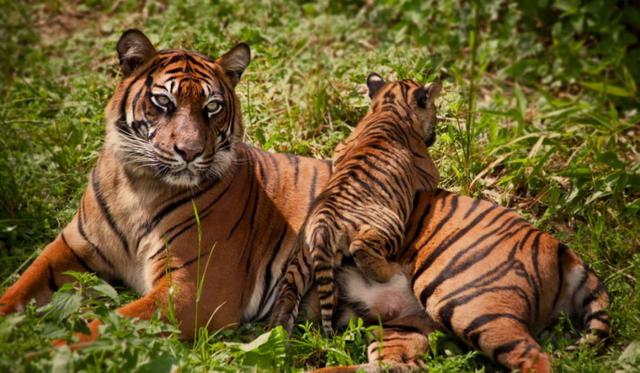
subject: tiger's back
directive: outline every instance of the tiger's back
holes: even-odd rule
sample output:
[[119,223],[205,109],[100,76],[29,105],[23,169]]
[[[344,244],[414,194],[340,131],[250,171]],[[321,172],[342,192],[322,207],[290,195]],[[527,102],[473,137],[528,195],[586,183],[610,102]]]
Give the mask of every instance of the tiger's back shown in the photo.
[[511,369],[550,371],[549,359],[534,338],[535,333],[548,326],[562,313],[576,317],[589,333],[581,342],[595,343],[609,334],[609,320],[605,310],[608,305],[608,296],[599,280],[577,255],[549,234],[535,228],[515,211],[491,203],[439,190],[432,194],[422,195],[416,201],[412,218],[406,235],[407,249],[400,261],[413,265],[412,285],[414,292],[435,322],[442,328],[453,332],[466,342]]

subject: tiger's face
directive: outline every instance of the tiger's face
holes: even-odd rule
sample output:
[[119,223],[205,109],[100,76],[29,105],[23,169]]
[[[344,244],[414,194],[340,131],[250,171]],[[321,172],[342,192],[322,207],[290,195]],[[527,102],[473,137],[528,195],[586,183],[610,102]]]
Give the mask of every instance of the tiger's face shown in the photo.
[[369,95],[372,100],[371,111],[375,111],[386,106],[390,106],[403,109],[403,113],[416,131],[421,134],[426,146],[431,146],[435,142],[436,136],[435,128],[437,121],[435,100],[440,93],[442,86],[441,82],[437,81],[427,85],[422,85],[412,80],[400,80],[387,83],[378,73],[371,73],[367,79],[367,84]]
[[243,131],[239,101],[233,90],[250,60],[250,50],[246,44],[238,44],[222,57],[214,60],[194,52],[182,50],[156,50],[146,36],[138,30],[129,30],[121,36],[117,48],[121,68],[124,78],[119,85],[107,109],[108,126],[107,145],[112,147],[127,171],[136,175],[150,176],[170,185],[182,187],[196,187],[206,181],[222,178],[234,160],[234,145],[242,139]]

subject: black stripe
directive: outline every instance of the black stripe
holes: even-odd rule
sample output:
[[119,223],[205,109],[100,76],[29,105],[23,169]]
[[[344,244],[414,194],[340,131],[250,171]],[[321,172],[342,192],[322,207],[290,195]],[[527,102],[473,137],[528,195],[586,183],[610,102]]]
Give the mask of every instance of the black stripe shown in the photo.
[[485,223],[485,227],[488,227],[494,224],[503,216],[508,213],[513,212],[511,209],[506,209],[508,208],[501,207],[502,211],[498,214],[490,221],[486,224]]
[[48,286],[51,291],[54,292],[58,290],[58,287],[55,281],[54,272],[52,267],[51,264],[48,264]]
[[532,244],[533,248],[531,257],[536,281],[533,282],[534,300],[534,314],[535,312],[534,320],[539,320],[540,310],[541,305],[540,300],[541,295],[540,292],[540,287],[542,284],[541,278],[539,270],[538,257],[540,246],[540,239],[542,235],[542,231],[535,236]]
[[464,285],[459,287],[455,290],[450,292],[440,299],[440,303],[454,297],[468,290],[479,288],[489,285],[501,279],[508,274],[515,264],[520,262],[508,260],[494,267],[489,271],[482,274],[470,281]]
[[[282,230],[282,232],[272,248],[269,252],[271,253],[271,257],[264,269],[264,272],[262,284],[262,293],[261,298],[259,304],[258,310],[266,310],[265,304],[266,300],[271,296],[276,286],[271,286],[272,276],[272,267],[273,263],[280,252],[280,248],[283,242],[288,231],[286,224]],[[260,287],[260,284],[256,285]],[[276,285],[278,282],[276,280]]]
[[139,79],[148,74],[150,76],[157,70],[158,66],[157,64],[150,64],[146,69],[142,71],[130,81],[125,90],[120,103],[119,108],[119,118],[125,121],[126,125],[126,111],[127,103],[132,87],[137,83]]
[[84,205],[84,195],[79,206],[78,219],[78,225],[77,223],[78,230],[81,236],[90,246],[94,250],[104,263],[106,263],[110,271],[114,273],[114,266],[110,260],[104,255],[99,247],[92,242],[90,240],[84,229],[82,220],[83,220],[82,216],[84,212],[83,203]]
[[[524,225],[512,232],[508,232],[502,237],[475,254],[456,267],[453,266],[465,255],[481,243],[490,238],[496,236],[496,231],[503,228],[499,227],[475,240],[473,244],[458,252],[447,264],[445,268],[440,272],[436,278],[432,281],[421,291],[420,298],[422,304],[426,304],[426,300],[430,297],[440,284],[448,279],[451,279],[470,268],[471,266],[484,259],[493,252],[494,248],[498,247],[502,242],[510,238],[521,230],[528,226]],[[518,219],[513,219],[510,224],[506,227],[507,232],[514,225],[520,222]]]
[[583,324],[586,326],[593,320],[597,320],[608,325],[609,325],[608,314],[606,310],[600,310],[590,314],[588,314],[585,316]]
[[610,334],[608,331],[596,328],[593,328],[589,330],[589,333],[594,335],[603,340],[608,338]]
[[511,285],[513,286],[497,286],[478,290],[471,294],[451,300],[439,309],[438,313],[443,324],[447,329],[452,330],[451,319],[456,308],[465,305],[480,296],[487,293],[494,293],[504,291],[513,291],[524,301],[529,309],[531,309],[530,301],[527,294],[520,287]]
[[564,243],[559,243],[557,250],[557,265],[558,279],[558,283],[555,296],[552,305],[552,311],[556,309],[562,290],[564,279],[564,268],[563,263],[564,257],[568,250],[568,248]]
[[309,196],[309,201],[310,205],[315,200],[316,196],[316,191],[317,181],[318,171],[316,167],[314,165],[313,173],[311,181],[311,185]]
[[[468,224],[463,228],[457,231],[454,235],[440,243],[424,261],[420,264],[419,268],[415,271],[414,278],[418,276],[433,264],[446,250],[463,237],[477,225],[481,221],[482,221],[487,214],[495,209],[495,206],[491,205],[489,207],[480,213]],[[451,204],[452,207],[447,217],[440,222],[437,229],[431,234],[432,238],[440,227],[452,216],[454,211],[457,210],[457,198],[454,198]]]
[[583,299],[581,307],[582,309],[584,308],[592,302],[597,300],[599,297],[604,291],[604,287],[600,281],[598,281],[598,285],[597,286],[588,296]]
[[255,194],[254,188],[257,182],[251,178],[249,182],[249,192],[245,195],[247,196],[243,207],[242,212],[232,227],[226,238],[227,241],[232,236],[235,231],[239,226],[241,221],[245,220],[245,216],[248,211],[248,206],[251,200],[257,198],[253,195]]
[[[448,204],[444,200],[440,207],[444,209],[444,206],[449,205],[451,207],[446,216],[440,219],[440,220],[427,239],[425,240],[426,244],[430,243],[437,233],[452,219],[453,215],[457,212],[458,206],[458,196],[452,196],[452,201]],[[419,276],[432,262],[422,268],[422,264],[420,267],[414,274],[412,281],[412,286],[415,282],[415,281]],[[416,253],[420,251],[421,248],[416,250]],[[421,263],[424,264],[425,262]],[[429,260],[429,258],[426,259]]]
[[202,253],[199,255],[185,262],[178,266],[169,268],[165,271],[161,272],[152,282],[153,286],[159,280],[166,275],[173,272],[186,268],[195,263],[201,258],[206,255],[210,254],[213,250],[212,248],[212,250]]
[[583,265],[582,267],[582,273],[580,279],[577,284],[573,292],[574,293],[570,295],[571,298],[572,304],[575,308],[579,307],[577,305],[578,299],[577,301],[576,297],[582,288],[586,285],[588,278],[589,274],[585,267]]
[[531,343],[530,342],[520,354],[519,357],[521,359],[525,357],[532,349],[539,349],[533,344]]
[[481,202],[481,200],[479,199],[474,199],[474,200],[471,206],[465,213],[463,217],[465,219],[466,219],[477,209]]
[[502,354],[508,353],[514,350],[520,343],[525,342],[525,340],[521,339],[519,339],[500,345],[493,350],[492,356],[494,361],[498,361],[498,356]]
[[525,320],[523,320],[516,316],[512,314],[504,313],[496,313],[494,314],[485,314],[477,317],[464,329],[462,333],[465,338],[468,338],[469,334],[474,331],[487,324],[498,319],[510,319],[515,321],[521,324],[526,328],[527,324]]
[[68,243],[63,232],[62,231],[60,235],[62,240],[67,247],[73,255],[78,263],[81,265],[86,272],[93,272],[86,262],[86,261],[81,258]]
[[130,257],[129,247],[126,238],[124,234],[119,228],[116,223],[104,197],[100,189],[100,186],[97,175],[97,166],[93,170],[91,178],[94,195],[97,202],[103,215],[106,219],[110,227],[119,239],[127,257]]
[[[420,237],[419,233],[423,231],[425,227],[425,222],[426,218],[430,215],[431,211],[432,205],[433,204],[429,203],[420,211],[421,213],[420,217],[414,229],[414,233],[411,239],[405,239],[406,241],[405,247],[409,247],[414,244],[415,240]],[[409,227],[412,218],[407,226],[406,230],[409,230],[410,226]],[[416,211],[416,206],[414,205],[413,211]]]
[[142,226],[143,230],[142,234],[137,239],[138,244],[145,237],[152,232],[155,227],[167,216],[172,212],[182,206],[196,199],[205,193],[211,190],[217,183],[213,181],[206,186],[195,194],[191,193],[190,195],[176,201],[170,203],[164,207],[156,214]]
[[[190,229],[197,225],[195,218],[195,214],[187,218],[181,222],[173,226],[166,231],[161,237],[166,237],[166,235],[178,228],[180,226],[189,222],[192,224],[189,224],[179,231],[174,234],[158,249],[150,256],[149,255],[148,260],[153,260],[161,253],[165,251],[172,242],[185,232]],[[223,191],[219,194],[206,206],[199,212],[199,216],[201,223],[207,218],[212,211],[211,209],[225,194],[229,190],[232,183],[229,183]]]

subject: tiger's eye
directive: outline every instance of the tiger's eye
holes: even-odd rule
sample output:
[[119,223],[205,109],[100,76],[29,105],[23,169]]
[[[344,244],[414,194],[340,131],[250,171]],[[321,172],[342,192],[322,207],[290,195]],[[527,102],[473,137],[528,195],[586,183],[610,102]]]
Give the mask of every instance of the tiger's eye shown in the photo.
[[222,103],[218,101],[211,101],[205,105],[205,109],[209,117],[221,111],[222,107]]
[[166,96],[162,95],[157,98],[158,103],[164,106],[168,105],[170,101],[170,99]]
[[153,104],[160,108],[164,110],[168,109],[170,105],[172,102],[170,98],[168,96],[160,94],[155,95],[151,96],[151,100]]

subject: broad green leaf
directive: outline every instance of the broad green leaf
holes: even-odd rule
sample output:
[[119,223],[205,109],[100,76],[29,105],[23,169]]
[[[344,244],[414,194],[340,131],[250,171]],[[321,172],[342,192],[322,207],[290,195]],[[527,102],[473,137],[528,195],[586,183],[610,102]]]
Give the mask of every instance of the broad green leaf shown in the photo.
[[118,304],[119,300],[119,297],[117,292],[112,286],[105,282],[101,283],[93,286],[92,288],[97,292],[103,295],[108,297]]

